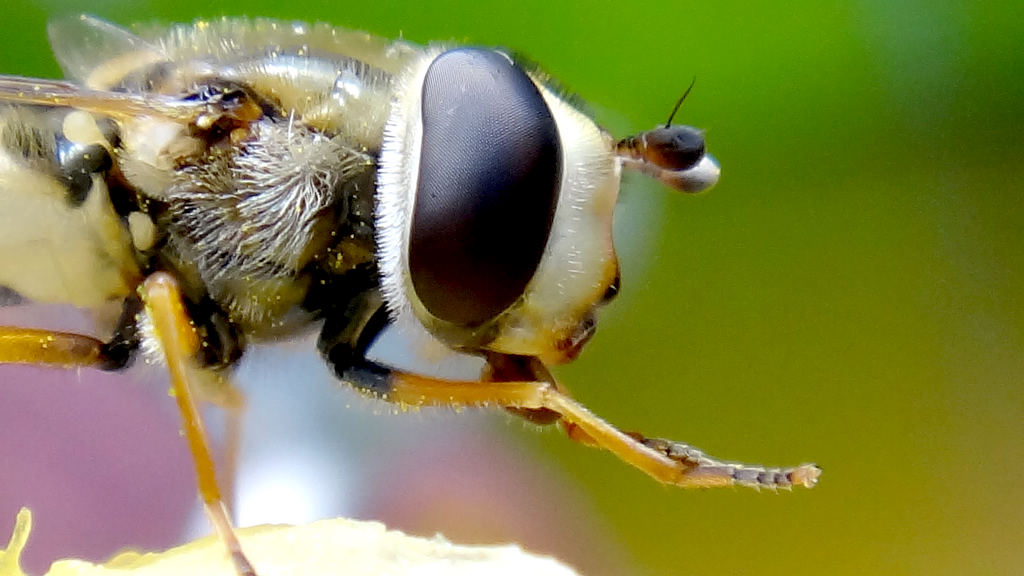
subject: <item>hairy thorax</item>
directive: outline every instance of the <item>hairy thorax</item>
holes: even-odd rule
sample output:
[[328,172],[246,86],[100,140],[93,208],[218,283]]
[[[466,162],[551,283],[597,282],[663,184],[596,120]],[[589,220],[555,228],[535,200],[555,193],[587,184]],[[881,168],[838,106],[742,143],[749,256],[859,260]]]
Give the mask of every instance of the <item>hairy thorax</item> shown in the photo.
[[187,155],[173,172],[173,179],[155,199],[161,207],[155,211],[155,222],[166,238],[157,256],[160,266],[173,268],[185,279],[194,299],[203,291],[221,307],[234,324],[256,339],[289,331],[308,317],[301,307],[314,283],[370,262],[373,257],[372,212],[374,158],[355,149],[343,136],[326,134],[284,119],[264,118],[248,127],[244,138],[228,146],[208,145],[201,155]]

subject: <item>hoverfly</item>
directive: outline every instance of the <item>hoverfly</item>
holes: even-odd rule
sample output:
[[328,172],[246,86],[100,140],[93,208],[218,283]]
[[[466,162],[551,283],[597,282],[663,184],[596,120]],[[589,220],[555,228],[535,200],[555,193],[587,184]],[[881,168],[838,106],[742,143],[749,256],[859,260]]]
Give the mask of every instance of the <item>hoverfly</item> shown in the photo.
[[[319,328],[318,349],[340,379],[362,391],[399,405],[500,406],[538,423],[560,423],[574,441],[603,448],[664,483],[685,486],[811,487],[820,473],[814,465],[774,470],[718,461],[683,443],[621,432],[570,398],[547,368],[574,358],[595,331],[595,312],[617,294],[620,280],[610,230],[622,169],[640,170],[685,193],[714,186],[720,171],[698,130],[672,123],[617,141],[551,87],[544,75],[500,50],[439,45],[424,47],[325,26],[226,19],[137,34],[87,16],[50,24],[51,46],[69,81],[0,76],[0,284],[9,296],[92,309],[118,307],[105,339],[29,328],[0,327],[0,362],[118,370],[140,353],[167,366],[196,467],[200,495],[240,574],[253,573],[233,534],[196,407],[196,387],[225,386],[248,342],[287,338],[315,323]],[[476,381],[452,381],[393,368],[366,357],[372,342],[390,326],[425,346],[481,357],[486,365]]]

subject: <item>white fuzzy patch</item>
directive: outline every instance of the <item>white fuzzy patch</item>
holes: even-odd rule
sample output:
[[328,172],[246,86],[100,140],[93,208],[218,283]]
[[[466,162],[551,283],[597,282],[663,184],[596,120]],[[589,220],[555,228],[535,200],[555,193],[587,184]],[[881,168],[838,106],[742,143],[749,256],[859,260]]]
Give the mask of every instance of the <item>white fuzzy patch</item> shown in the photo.
[[408,295],[412,290],[408,279],[406,250],[418,175],[422,132],[420,104],[424,75],[441,50],[430,50],[396,80],[395,97],[391,106],[391,113],[385,128],[381,151],[378,163],[376,204],[377,208],[376,227],[382,293],[392,319],[400,329],[409,329],[417,323]]
[[145,363],[159,366],[166,365],[166,356],[161,345],[154,325],[149,315],[144,311],[138,313],[136,317],[137,327],[140,339],[140,352]]

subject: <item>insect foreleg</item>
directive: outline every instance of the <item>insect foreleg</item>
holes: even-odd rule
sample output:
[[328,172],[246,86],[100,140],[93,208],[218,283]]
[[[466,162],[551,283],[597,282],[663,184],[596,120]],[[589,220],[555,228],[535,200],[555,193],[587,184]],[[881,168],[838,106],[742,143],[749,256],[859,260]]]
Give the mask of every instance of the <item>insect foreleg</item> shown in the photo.
[[619,430],[570,397],[557,383],[540,361],[529,357],[492,354],[487,357],[487,375],[479,381],[458,381],[429,377],[394,369],[365,358],[365,352],[376,335],[386,324],[384,310],[356,324],[367,331],[350,328],[346,332],[348,338],[333,339],[335,346],[325,353],[332,362],[339,377],[361,390],[393,403],[410,406],[501,407],[539,423],[560,422],[570,438],[579,443],[604,449],[663,483],[684,487],[709,487],[738,485],[756,488],[787,489],[793,486],[812,487],[821,471],[814,465],[807,464],[792,468],[768,468],[719,461],[684,443],[644,436]]
[[[521,380],[534,381],[543,402],[541,408],[557,413],[564,428],[571,439],[584,444],[608,450],[624,461],[638,468],[663,483],[684,487],[708,487],[737,485],[760,489],[788,489],[794,486],[813,487],[821,470],[811,463],[791,468],[770,468],[718,460],[685,443],[659,438],[648,438],[638,433],[619,430],[570,397],[538,359],[505,355],[491,355],[488,359],[490,368],[489,379],[497,383]],[[653,458],[651,452],[656,452],[659,457]]]
[[685,444],[659,439],[649,439],[639,435],[620,431],[557,388],[549,374],[537,372],[534,359],[518,357],[499,357],[504,360],[498,366],[492,357],[490,379],[477,382],[446,381],[394,371],[389,379],[389,390],[381,396],[391,401],[409,405],[490,406],[554,412],[571,439],[584,444],[604,449],[663,483],[683,487],[709,487],[739,485],[757,488],[775,489],[795,486],[812,487],[820,471],[814,465],[804,465],[790,469],[772,469],[718,461]]

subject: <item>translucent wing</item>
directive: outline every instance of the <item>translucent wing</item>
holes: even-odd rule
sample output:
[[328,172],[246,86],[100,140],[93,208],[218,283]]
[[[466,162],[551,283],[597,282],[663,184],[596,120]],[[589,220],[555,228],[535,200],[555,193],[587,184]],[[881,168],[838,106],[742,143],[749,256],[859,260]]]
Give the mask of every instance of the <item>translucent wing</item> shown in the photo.
[[48,34],[52,50],[66,77],[91,88],[109,88],[119,81],[132,70],[149,66],[168,59],[166,54],[156,45],[115,25],[88,15],[72,16],[51,21],[48,27]]
[[180,121],[194,121],[203,111],[202,105],[186,96],[211,80],[241,86],[275,104],[280,113],[329,134],[345,133],[353,144],[364,149],[376,149],[385,122],[393,89],[392,79],[408,67],[409,63],[424,53],[422,47],[324,24],[226,18],[164,28],[140,28],[132,32],[87,15],[54,21],[50,26],[51,45],[64,71],[80,88],[49,81],[26,86],[24,80],[10,79],[0,83],[0,100],[26,103],[75,107],[111,116],[157,115]]
[[139,29],[139,37],[152,46],[157,46],[162,54],[171,61],[201,60],[216,65],[248,60],[295,56],[332,61],[357,61],[391,75],[400,73],[410,61],[422,53],[421,47],[402,41],[379,37],[365,32],[330,26],[323,23],[311,24],[260,19],[222,18],[163,29]]
[[115,154],[111,134],[122,133],[124,124],[191,124],[207,107],[204,103],[160,94],[110,90],[120,77],[142,68],[150,69],[163,58],[152,45],[120,29],[89,17],[54,25],[50,30],[60,63],[72,81],[0,76],[0,285],[6,293],[19,295],[33,301],[66,303],[92,309],[132,293],[139,275],[128,231],[111,204],[105,176]]
[[193,120],[207,108],[203,103],[154,94],[144,94],[94,89],[58,80],[28,78],[13,76],[0,76],[0,104],[74,108],[84,110],[117,119],[123,119],[142,116],[158,116],[168,120],[188,122]]
[[406,42],[382,38],[366,33],[327,25],[257,19],[224,18],[171,27],[164,30],[140,31],[140,36],[155,45],[172,62],[181,78],[211,76],[245,85],[275,102],[284,115],[300,119],[307,125],[329,134],[345,134],[354,145],[369,150],[377,149],[394,92],[393,80],[425,53],[422,48]]

